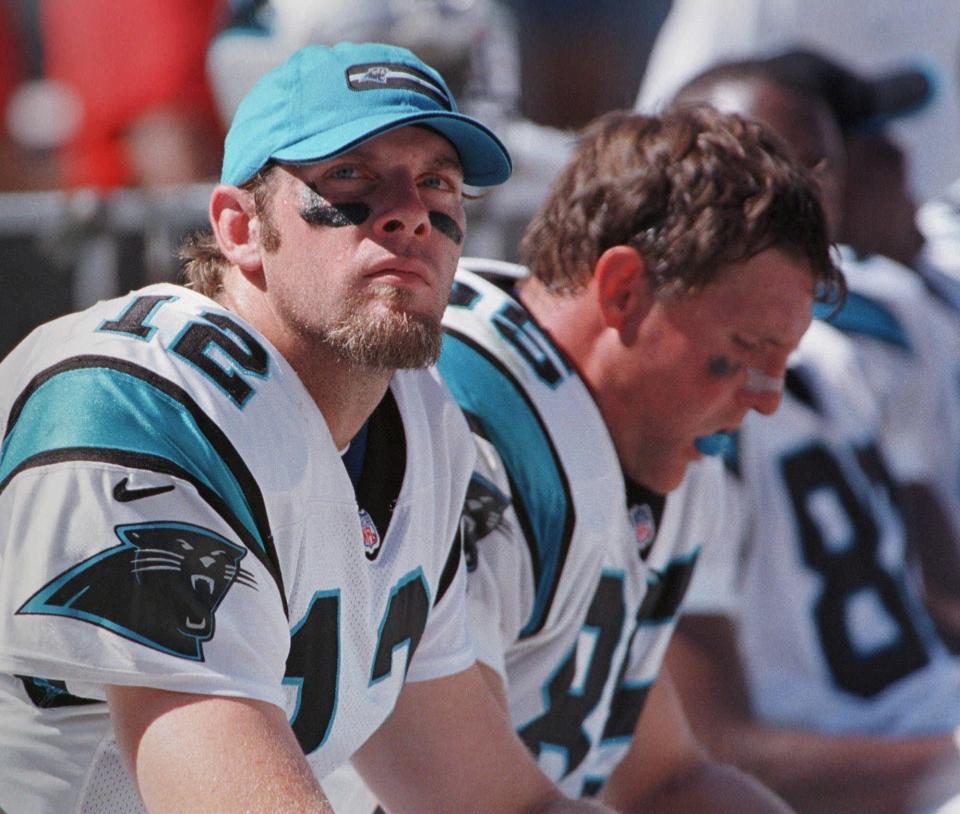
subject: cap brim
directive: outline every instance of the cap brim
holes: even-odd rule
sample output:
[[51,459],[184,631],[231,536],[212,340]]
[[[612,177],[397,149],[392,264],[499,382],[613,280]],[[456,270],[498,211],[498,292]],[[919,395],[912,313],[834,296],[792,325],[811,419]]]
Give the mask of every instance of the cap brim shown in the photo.
[[919,69],[910,69],[869,80],[872,98],[872,120],[886,120],[915,113],[926,106],[934,96],[935,83],[928,73]]
[[272,157],[278,160],[297,163],[325,160],[346,152],[375,137],[404,126],[423,125],[435,130],[448,139],[457,151],[463,168],[465,183],[474,186],[493,186],[507,181],[512,171],[512,161],[506,148],[493,132],[476,120],[462,114],[442,111],[372,116],[348,122],[340,126],[315,135],[277,151]]

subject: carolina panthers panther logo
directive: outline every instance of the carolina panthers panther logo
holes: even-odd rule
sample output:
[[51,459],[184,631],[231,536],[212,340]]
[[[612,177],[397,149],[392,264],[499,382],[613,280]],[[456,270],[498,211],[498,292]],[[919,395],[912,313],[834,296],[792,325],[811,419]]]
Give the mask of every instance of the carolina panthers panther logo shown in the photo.
[[163,652],[197,661],[203,661],[202,643],[214,636],[216,610],[235,581],[256,589],[255,578],[238,564],[248,551],[206,528],[171,521],[117,526],[115,531],[121,543],[76,565],[46,585],[21,606],[17,613],[67,616],[101,626],[131,640]]
[[477,544],[501,524],[505,510],[510,504],[510,498],[506,495],[494,484],[478,473],[474,472],[469,483],[460,522],[460,528],[467,572],[475,572],[477,565]]

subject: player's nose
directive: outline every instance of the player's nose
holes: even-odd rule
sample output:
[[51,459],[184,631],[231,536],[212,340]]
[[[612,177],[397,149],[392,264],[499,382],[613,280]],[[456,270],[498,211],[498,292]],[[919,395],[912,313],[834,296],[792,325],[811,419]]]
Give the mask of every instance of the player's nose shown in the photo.
[[429,212],[421,196],[420,188],[411,174],[404,172],[391,177],[385,196],[385,203],[374,219],[374,229],[380,233],[392,235],[414,235],[418,237],[428,237],[432,228],[429,218]]
[[772,372],[753,367],[748,367],[738,395],[739,399],[750,409],[764,415],[771,415],[779,406],[784,385],[785,365],[777,365]]

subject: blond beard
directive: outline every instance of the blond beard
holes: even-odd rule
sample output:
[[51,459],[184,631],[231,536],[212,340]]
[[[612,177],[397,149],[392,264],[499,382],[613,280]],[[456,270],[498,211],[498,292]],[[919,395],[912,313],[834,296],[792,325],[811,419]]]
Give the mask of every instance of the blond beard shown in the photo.
[[[401,308],[389,309],[384,313],[373,315],[360,308],[351,308],[348,316],[324,333],[323,341],[342,361],[353,366],[385,370],[426,368],[436,362],[440,352],[442,332],[439,319],[426,315],[409,313]],[[411,297],[410,292],[387,286],[379,286],[356,300],[358,306],[372,295],[395,306],[403,306]]]

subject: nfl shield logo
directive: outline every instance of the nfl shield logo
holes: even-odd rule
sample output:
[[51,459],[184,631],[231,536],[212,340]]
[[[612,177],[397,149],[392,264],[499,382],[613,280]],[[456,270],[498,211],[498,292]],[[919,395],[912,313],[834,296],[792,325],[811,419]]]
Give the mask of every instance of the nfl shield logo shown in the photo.
[[650,506],[646,504],[632,505],[629,510],[630,520],[634,527],[638,550],[641,557],[645,557],[656,535],[655,520]]
[[381,547],[381,541],[380,536],[372,518],[365,510],[361,508],[359,514],[361,528],[362,540],[365,556],[371,561],[375,559]]

